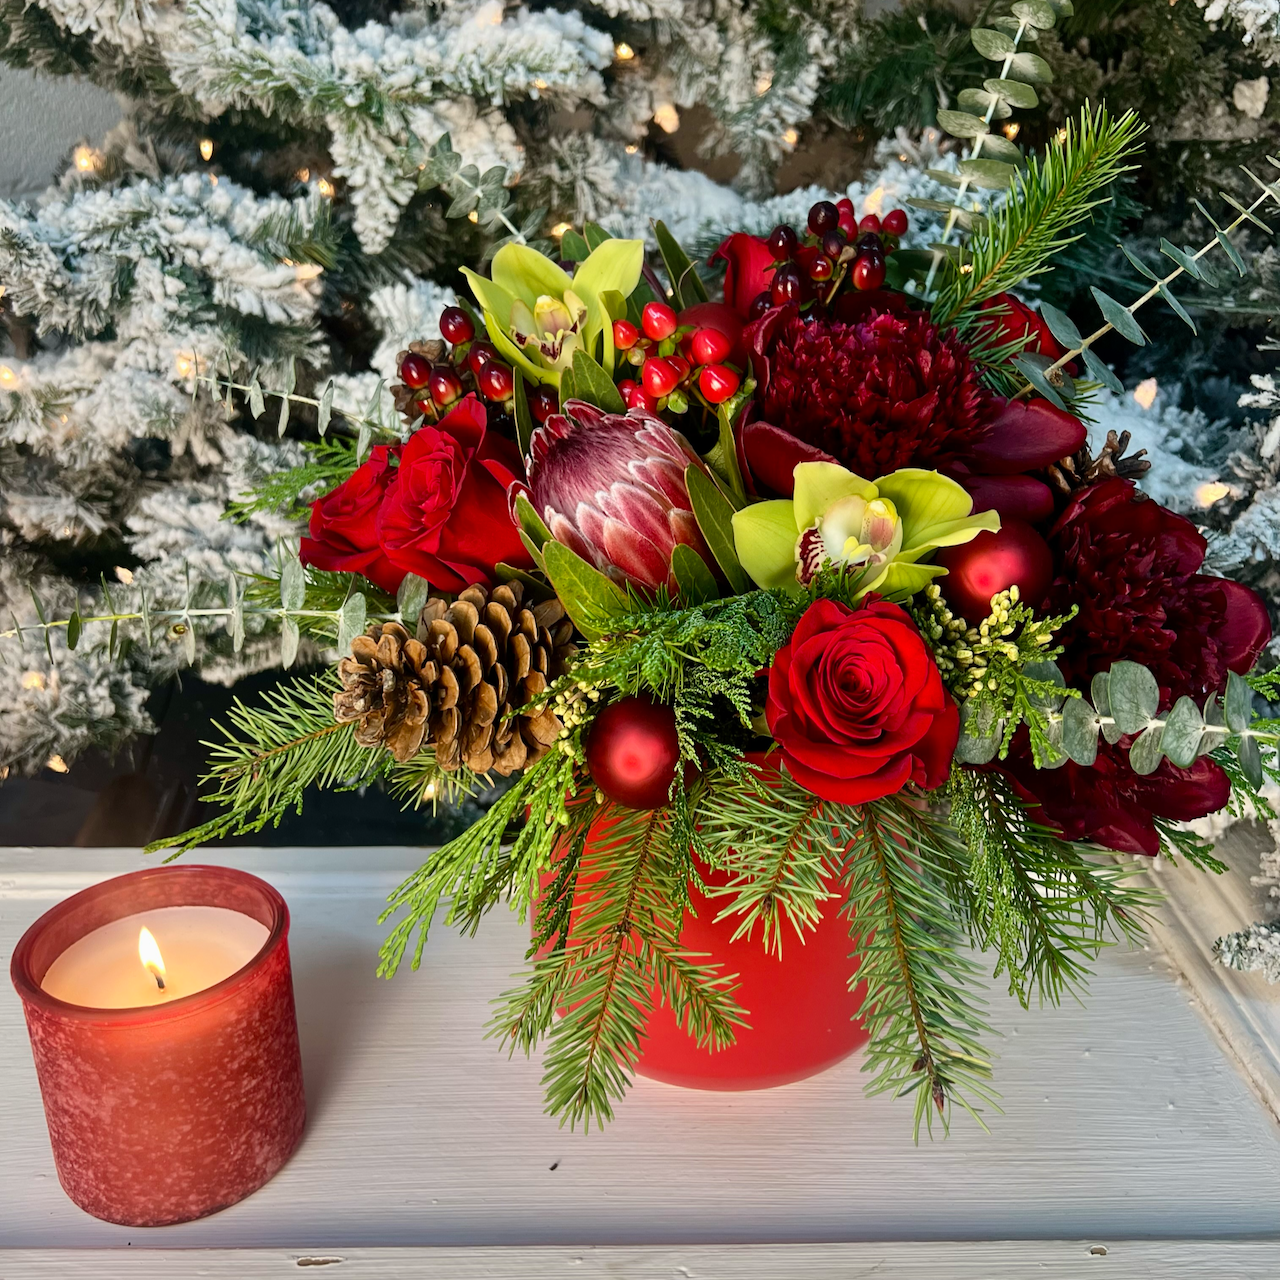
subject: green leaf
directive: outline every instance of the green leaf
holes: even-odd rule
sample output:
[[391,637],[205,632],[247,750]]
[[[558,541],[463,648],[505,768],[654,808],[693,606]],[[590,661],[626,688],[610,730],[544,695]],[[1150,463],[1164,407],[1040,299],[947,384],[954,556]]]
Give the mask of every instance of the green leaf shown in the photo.
[[[1026,664],[1021,673],[1026,679],[1039,682],[1049,683],[1065,691],[1065,680],[1056,663],[1049,660],[1042,660]],[[1056,694],[1029,692],[1028,699],[1032,705],[1048,711],[1057,711],[1066,700],[1066,693]]]
[[607,240],[612,238],[610,233],[599,225],[593,222],[585,222],[583,235],[592,252]]
[[515,514],[520,528],[529,538],[536,549],[540,550],[544,543],[550,541],[552,536],[547,526],[537,512],[526,493],[519,492],[515,500]]
[[984,116],[990,109],[992,119],[1001,120],[1008,118],[1012,113],[1011,106],[998,94],[982,89],[966,88],[958,95],[958,104],[962,111]]
[[1204,269],[1194,255],[1176,247],[1167,240],[1162,238],[1160,242],[1160,251],[1177,264],[1180,268],[1194,279],[1199,281],[1205,278]]
[[654,227],[655,237],[672,286],[673,293],[672,304],[678,311],[694,304],[710,300],[705,287],[699,276],[692,261],[662,221],[657,221]]
[[1197,333],[1196,326],[1182,305],[1171,292],[1162,280],[1158,286],[1159,294],[1177,315],[1189,326],[1193,334]]
[[610,413],[621,414],[626,413],[626,406],[613,380],[599,363],[579,347],[573,352],[572,371],[573,395]]
[[1086,369],[1091,377],[1117,395],[1123,394],[1124,386],[1115,374],[1091,349],[1085,348],[1081,353]]
[[1134,734],[1145,728],[1156,715],[1159,703],[1159,687],[1151,671],[1140,664],[1128,661],[1117,661],[1110,669],[1109,690],[1111,713],[1121,734]]
[[1013,16],[1041,30],[1050,30],[1055,26],[1057,16],[1052,6],[1044,0],[1018,0],[1010,7]]
[[1196,758],[1205,724],[1198,707],[1190,697],[1182,695],[1167,715],[1161,742],[1163,753],[1173,765],[1182,768],[1189,766]]
[[420,614],[430,595],[431,588],[428,581],[413,573],[406,573],[397,592],[397,608],[407,628],[412,632],[417,623]]
[[565,260],[576,264],[585,261],[591,250],[589,244],[577,231],[570,229],[564,233],[560,240],[560,247],[561,255]]
[[1040,312],[1054,338],[1065,347],[1072,350],[1081,347],[1083,338],[1075,324],[1068,315],[1046,302],[1040,304]]
[[503,582],[519,581],[525,587],[526,597],[538,601],[550,600],[555,594],[547,583],[524,570],[504,562],[498,562],[495,567],[495,572],[499,580]]
[[337,645],[339,653],[344,656],[350,653],[351,646],[353,639],[365,630],[367,615],[367,601],[363,593],[354,592],[343,604],[339,617],[339,628]]
[[78,610],[73,610],[68,621],[66,632],[66,642],[69,650],[75,651],[82,632],[82,620]]
[[[1219,195],[1240,214],[1245,220],[1250,221],[1269,235],[1273,234],[1271,228],[1254,213],[1226,191],[1220,190]],[[1268,193],[1272,195],[1273,199],[1277,198],[1275,190],[1260,183]],[[1245,168],[1246,173],[1250,172]]]
[[1159,766],[1162,756],[1162,736],[1165,729],[1160,725],[1153,725],[1145,729],[1136,739],[1129,750],[1129,761],[1134,772],[1140,775],[1149,775]]
[[1019,171],[1015,165],[997,159],[974,158],[961,160],[958,166],[961,175],[969,179],[970,185],[985,190],[1003,190],[1009,187]]
[[256,419],[261,417],[265,409],[263,393],[261,386],[256,376],[251,381],[249,392],[249,403],[252,416]]
[[1062,709],[1062,748],[1071,760],[1084,767],[1091,767],[1096,759],[1098,732],[1100,725],[1097,711],[1083,698],[1067,698]]
[[330,377],[322,394],[318,408],[317,417],[317,430],[320,437],[324,437],[330,423],[334,393],[334,381]]
[[113,619],[109,635],[108,657],[112,659],[116,657],[117,646],[119,631],[119,626],[118,619]]
[[967,138],[975,138],[989,133],[989,126],[983,119],[967,112],[942,109],[937,112],[937,122],[946,131],[956,137]]
[[1228,672],[1223,708],[1226,724],[1233,734],[1241,734],[1249,728],[1252,716],[1252,692],[1247,682],[1233,670]]
[[1142,276],[1152,281],[1156,281],[1160,278],[1137,257],[1135,253],[1122,243],[1118,243],[1118,246],[1129,261]]
[[1054,388],[1045,375],[1044,370],[1047,365],[1043,365],[1038,361],[1046,358],[1037,358],[1030,353],[1024,353],[1014,356],[1011,363],[1019,369],[1037,391],[1056,408],[1064,411],[1067,407],[1058,390]]
[[678,585],[681,601],[690,606],[718,599],[720,594],[713,575],[700,555],[692,547],[679,542],[673,550],[670,567]]
[[524,376],[521,370],[515,369],[513,405],[518,448],[523,458],[528,454],[535,425],[529,408]]
[[286,615],[282,620],[280,638],[280,660],[282,668],[288,670],[293,664],[296,658],[300,640],[300,631],[297,621],[291,616]]
[[568,614],[585,637],[592,640],[603,634],[602,625],[612,617],[624,615],[629,609],[628,597],[616,584],[562,543],[552,540],[543,544],[542,555],[546,573]]
[[1242,277],[1247,274],[1247,269],[1241,255],[1222,229],[1216,229],[1216,238],[1219,244],[1237,270],[1238,274]]
[[1024,52],[1019,52],[1014,55],[1008,71],[1009,77],[1031,83],[1050,84],[1053,80],[1053,73],[1048,63],[1038,55]]
[[978,143],[980,155],[1020,168],[1025,162],[1021,151],[1017,145],[999,133],[988,133],[981,138]]
[[1016,47],[1012,39],[1001,31],[979,27],[971,30],[971,41],[976,50],[985,58],[995,61],[1002,61],[1016,53]]
[[960,734],[955,752],[955,759],[962,763],[979,765],[988,763],[995,758],[1003,737],[1004,721],[997,719],[994,707],[990,703],[969,699],[960,705]]
[[1105,318],[1120,335],[1137,345],[1145,345],[1146,339],[1132,314],[1121,304],[1095,286],[1091,286],[1091,291]]
[[277,427],[279,437],[283,436],[288,426],[290,414],[290,400],[288,395],[281,395],[280,400],[280,409]]
[[1256,739],[1251,736],[1246,736],[1236,740],[1235,751],[1243,772],[1253,787],[1258,790],[1263,785],[1264,779],[1261,756]]
[[306,591],[305,571],[296,555],[290,555],[283,560],[279,587],[281,602],[284,609],[294,611],[302,609],[305,603]]
[[740,563],[735,550],[732,523],[734,508],[700,467],[690,464],[685,470],[685,478],[693,511],[705,540],[735,594],[747,592],[752,586]]
[[1033,109],[1039,104],[1039,98],[1034,88],[1020,81],[994,78],[984,80],[983,87],[990,93],[997,94],[1014,106],[1023,109]]

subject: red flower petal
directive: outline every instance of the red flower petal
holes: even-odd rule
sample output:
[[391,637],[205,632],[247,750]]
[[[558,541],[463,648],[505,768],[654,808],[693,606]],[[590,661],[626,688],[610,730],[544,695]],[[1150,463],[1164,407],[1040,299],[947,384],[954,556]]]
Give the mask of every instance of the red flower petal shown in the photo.
[[995,509],[1002,517],[1020,519],[1032,524],[1037,524],[1053,515],[1054,503],[1052,491],[1042,482],[1026,475],[961,475],[956,478],[971,495],[975,512]]
[[973,470],[998,475],[1011,475],[1045,466],[1077,451],[1087,439],[1087,430],[1080,420],[1041,399],[1030,401],[1008,401],[991,423],[985,435],[971,447]]
[[821,461],[836,462],[831,455],[766,422],[751,422],[742,427],[739,433],[740,463],[752,482],[756,494],[769,493],[790,498],[794,493],[794,467],[801,462]]

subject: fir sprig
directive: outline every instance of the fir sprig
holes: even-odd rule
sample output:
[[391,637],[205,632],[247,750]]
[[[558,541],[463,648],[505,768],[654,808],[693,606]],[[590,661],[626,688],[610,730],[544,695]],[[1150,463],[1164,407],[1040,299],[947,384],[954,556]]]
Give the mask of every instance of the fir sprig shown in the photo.
[[314,499],[336,487],[351,476],[359,465],[354,438],[335,437],[323,440],[303,442],[309,457],[300,466],[267,474],[247,493],[228,504],[227,517],[237,523],[245,523],[255,515],[265,512],[278,514],[287,519],[301,519],[306,516]]

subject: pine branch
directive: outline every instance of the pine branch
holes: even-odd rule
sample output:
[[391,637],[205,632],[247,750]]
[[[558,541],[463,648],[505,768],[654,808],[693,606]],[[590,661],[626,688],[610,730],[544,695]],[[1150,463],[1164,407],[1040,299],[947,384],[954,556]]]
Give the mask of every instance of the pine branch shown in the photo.
[[211,769],[200,781],[208,788],[200,798],[223,807],[226,812],[180,835],[156,841],[147,850],[175,849],[173,856],[213,840],[260,831],[269,822],[277,826],[290,807],[301,813],[304,795],[309,787],[353,789],[366,784],[385,771],[392,756],[356,744],[353,725],[334,722],[333,695],[339,686],[336,670],[327,670],[318,675],[301,678],[265,694],[263,707],[251,707],[237,699],[229,713],[230,730],[215,723],[226,739],[220,743],[204,742],[211,750]]
[[952,273],[932,304],[933,319],[940,326],[949,326],[988,299],[1052,268],[1049,259],[1081,237],[1071,232],[1107,199],[1105,189],[1134,166],[1127,164],[1145,127],[1131,111],[1114,120],[1105,107],[1084,107],[1077,121],[1071,122],[1062,141],[1051,144],[1041,156],[1031,158],[1002,205],[990,215],[985,227],[974,234],[961,256],[960,269]]
[[982,1125],[978,1104],[995,1105],[995,1096],[988,1084],[992,1068],[978,1041],[990,1029],[979,1009],[982,999],[970,993],[980,970],[962,951],[966,941],[952,898],[944,887],[951,855],[939,833],[939,820],[917,809],[903,796],[892,796],[857,809],[833,805],[828,811],[847,852],[842,872],[851,932],[861,960],[851,983],[866,986],[860,1014],[872,1038],[863,1070],[874,1073],[867,1092],[914,1096],[914,1134],[917,1140],[922,1119],[932,1132],[932,1107],[939,1111],[945,1131],[949,1126],[948,1103],[960,1105]]
[[302,519],[307,515],[315,498],[335,488],[350,476],[359,464],[353,439],[335,438],[317,442],[304,442],[309,458],[299,466],[265,475],[243,498],[228,503],[227,517],[237,523],[246,523],[255,515],[265,512],[278,514],[287,519]]

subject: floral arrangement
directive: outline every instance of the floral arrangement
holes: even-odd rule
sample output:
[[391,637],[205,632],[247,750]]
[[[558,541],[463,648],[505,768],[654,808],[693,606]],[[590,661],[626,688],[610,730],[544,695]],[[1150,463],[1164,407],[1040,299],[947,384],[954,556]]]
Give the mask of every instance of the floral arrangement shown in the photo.
[[[1249,674],[1272,634],[1266,607],[1248,587],[1201,572],[1207,543],[1196,526],[1141,493],[1143,460],[1089,416],[1091,390],[1115,380],[1092,346],[1107,333],[1141,341],[1135,311],[1154,295],[1179,308],[1168,284],[1215,249],[1236,264],[1230,224],[1198,252],[1167,246],[1173,269],[1146,296],[1126,306],[1095,289],[1105,323],[1086,338],[1063,311],[1019,302],[1008,290],[1048,267],[1123,167],[1141,127],[1088,111],[982,215],[958,211],[941,243],[912,248],[906,211],[859,214],[848,200],[814,203],[805,226],[731,235],[702,267],[657,223],[658,256],[589,224],[546,249],[511,240],[440,319],[441,341],[415,343],[399,357],[401,432],[368,424],[299,479],[326,485],[277,587],[294,646],[308,593],[338,591],[340,661],[239,716],[213,761],[211,796],[228,811],[182,839],[186,845],[275,819],[311,785],[356,788],[382,776],[411,804],[474,794],[488,806],[392,896],[382,973],[419,960],[435,914],[468,931],[503,897],[532,920],[527,972],[494,1012],[493,1035],[527,1052],[545,1038],[548,1109],[570,1123],[607,1120],[643,1052],[646,1022],[660,1004],[708,1051],[725,1047],[751,1025],[730,971],[681,944],[695,895],[774,955],[797,946],[831,909],[847,919],[874,1088],[914,1098],[915,1125],[992,1100],[973,948],[988,953],[1023,1002],[1076,990],[1109,935],[1136,936],[1149,898],[1111,851],[1214,862],[1209,847],[1179,824],[1253,797],[1272,764],[1273,723],[1255,720]],[[975,155],[963,181],[990,188],[994,162]],[[987,81],[990,114],[1018,85]],[[723,301],[706,285],[723,267]]]

